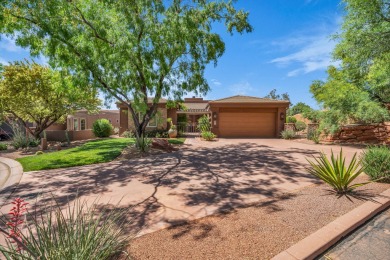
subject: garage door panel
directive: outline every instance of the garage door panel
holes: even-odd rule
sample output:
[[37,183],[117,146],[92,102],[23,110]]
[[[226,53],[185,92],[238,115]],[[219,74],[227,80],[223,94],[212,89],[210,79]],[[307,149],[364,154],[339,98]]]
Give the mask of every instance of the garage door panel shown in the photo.
[[219,128],[220,136],[223,137],[275,137],[276,121],[276,113],[244,113],[220,113]]

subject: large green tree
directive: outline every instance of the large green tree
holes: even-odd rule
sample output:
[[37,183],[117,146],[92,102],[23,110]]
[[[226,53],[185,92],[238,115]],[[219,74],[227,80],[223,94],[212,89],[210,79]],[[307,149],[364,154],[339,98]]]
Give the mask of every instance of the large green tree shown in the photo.
[[[73,114],[76,110],[84,108],[91,111],[97,110],[101,102],[97,97],[97,91],[90,89],[81,89],[73,85],[70,76],[64,75],[58,71],[54,71],[49,68],[35,63],[21,62],[16,62],[4,67],[3,71],[0,75],[0,110],[4,113],[10,115],[23,123],[26,128],[34,137],[38,138],[43,131],[56,122],[63,122],[68,114]],[[28,123],[35,123],[35,127],[31,128]]]
[[[234,1],[188,0],[77,0],[70,1],[60,0],[0,0],[2,11],[0,32],[13,35],[19,45],[30,48],[33,54],[42,53],[47,56],[53,66],[66,68],[73,73],[80,86],[91,84],[101,89],[110,98],[114,98],[126,105],[132,115],[138,140],[143,139],[144,132],[149,120],[154,117],[160,97],[167,96],[175,101],[187,92],[206,93],[210,88],[204,76],[205,66],[212,62],[216,63],[225,51],[225,46],[220,36],[213,32],[213,26],[220,22],[225,24],[229,32],[249,32],[253,29],[248,22],[248,13],[234,8]],[[136,114],[140,111],[144,115],[140,120]],[[150,105],[150,97],[154,97]]]
[[348,123],[377,123],[389,119],[389,112],[386,106],[390,101],[390,1],[382,0],[343,0],[346,13],[340,34],[335,36],[340,40],[333,53],[334,58],[341,61],[341,65],[337,68],[331,66],[328,70],[328,79],[324,81],[314,81],[311,87],[311,91],[316,99],[324,107],[322,125],[333,132],[338,130],[340,125]]

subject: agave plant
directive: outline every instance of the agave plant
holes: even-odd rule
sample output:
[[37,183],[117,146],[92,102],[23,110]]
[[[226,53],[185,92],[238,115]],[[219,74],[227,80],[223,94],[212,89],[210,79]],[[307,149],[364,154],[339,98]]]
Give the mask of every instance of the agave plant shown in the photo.
[[339,194],[345,194],[349,192],[358,187],[365,185],[370,182],[360,183],[352,183],[359,175],[363,173],[364,167],[359,166],[362,164],[357,159],[357,154],[355,153],[349,165],[346,165],[345,160],[342,149],[341,149],[340,154],[336,158],[332,150],[330,161],[327,157],[323,152],[319,158],[314,158],[315,161],[306,160],[310,163],[311,167],[307,168],[308,172],[313,175],[319,178],[323,181],[329,185]]

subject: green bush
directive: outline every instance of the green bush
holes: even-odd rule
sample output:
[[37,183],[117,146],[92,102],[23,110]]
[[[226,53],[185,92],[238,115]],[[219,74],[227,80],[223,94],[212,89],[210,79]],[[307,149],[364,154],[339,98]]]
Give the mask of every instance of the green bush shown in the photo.
[[[7,259],[77,259],[81,260],[94,259],[104,260],[120,258],[120,254],[125,250],[128,242],[128,236],[125,234],[123,226],[126,218],[124,211],[109,210],[95,203],[91,207],[77,199],[75,202],[67,204],[65,209],[62,209],[59,202],[55,201],[41,210],[43,213],[34,212],[30,213],[27,210],[27,216],[24,217],[24,211],[19,211],[17,215],[19,221],[14,231],[22,245],[18,246],[13,238],[7,238],[6,242],[6,246],[0,245],[0,253]],[[21,207],[27,207],[23,200],[21,200]],[[26,228],[22,233],[20,228]]]
[[111,134],[113,130],[113,127],[109,120],[105,119],[98,119],[93,123],[92,130],[95,136],[103,138],[104,137],[109,137]]
[[386,181],[390,181],[390,148],[386,146],[372,146],[365,150],[362,155],[362,164],[364,168],[365,173],[369,176],[371,180],[375,180],[382,179]]
[[37,155],[41,155],[45,153],[42,151],[38,151],[34,154]]
[[285,130],[281,132],[281,137],[284,139],[291,139],[295,138],[296,134],[295,131],[294,131],[290,129],[286,130]]
[[294,125],[297,121],[297,119],[296,118],[292,116],[288,116],[287,118],[286,116],[286,123],[294,123]]
[[211,141],[215,139],[216,137],[216,135],[210,131],[203,131],[202,133],[201,131],[201,136],[204,140],[209,141]]
[[301,131],[305,130],[307,126],[303,121],[298,121],[295,123],[295,127],[298,132]]
[[0,151],[3,150],[7,150],[7,144],[3,143],[0,143]]
[[321,131],[318,129],[310,129],[312,130],[308,131],[307,135],[307,139],[311,140],[315,142],[317,145],[320,141],[320,139]]
[[143,153],[143,152],[147,152],[150,148],[152,143],[152,139],[151,139],[146,136],[141,136],[140,138],[136,138],[135,141],[135,146],[139,151]]
[[353,180],[363,173],[364,167],[359,167],[361,163],[356,158],[356,152],[354,155],[349,165],[345,165],[345,159],[341,150],[339,155],[335,158],[332,150],[330,162],[329,160],[323,152],[319,158],[314,157],[314,161],[307,160],[311,165],[307,169],[309,173],[319,178],[323,181],[329,185],[339,194],[345,194],[360,186],[367,184],[368,183],[363,183],[351,184]]
[[[146,136],[150,138],[168,138],[168,132],[165,130],[157,129],[153,129],[155,130],[151,130],[146,132]],[[176,126],[172,125],[171,129],[174,129],[175,127]]]
[[211,125],[209,117],[206,115],[204,115],[198,119],[198,128],[202,134],[202,132],[210,132],[211,128]]

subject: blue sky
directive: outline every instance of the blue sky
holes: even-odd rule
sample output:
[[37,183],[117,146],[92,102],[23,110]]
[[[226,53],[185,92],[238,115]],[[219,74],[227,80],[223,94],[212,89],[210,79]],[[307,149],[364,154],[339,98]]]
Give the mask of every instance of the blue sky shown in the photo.
[[[254,28],[253,33],[240,35],[236,33],[232,37],[220,24],[215,27],[215,31],[221,34],[226,44],[226,50],[217,67],[211,65],[207,67],[205,74],[211,89],[205,98],[216,99],[238,94],[263,97],[276,88],[278,93],[288,92],[293,104],[301,101],[317,108],[316,102],[312,97],[309,91],[309,87],[312,81],[318,79],[326,79],[326,67],[337,62],[333,61],[330,54],[336,43],[329,37],[339,30],[342,19],[343,10],[339,0],[239,0],[235,6],[239,9],[250,11],[250,22]],[[16,46],[12,40],[3,37],[0,43],[0,62],[4,63],[29,57],[28,51]],[[37,61],[41,63],[45,63],[45,58],[41,57]]]

